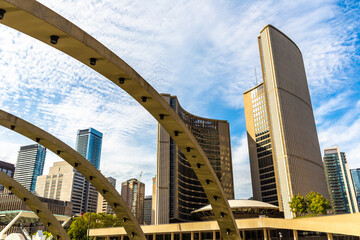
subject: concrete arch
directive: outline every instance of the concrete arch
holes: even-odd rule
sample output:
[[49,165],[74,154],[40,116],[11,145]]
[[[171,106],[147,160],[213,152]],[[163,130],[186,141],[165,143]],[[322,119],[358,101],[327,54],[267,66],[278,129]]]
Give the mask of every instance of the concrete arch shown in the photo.
[[[86,159],[72,148],[60,140],[50,134],[26,121],[4,111],[0,110],[0,125],[10,129],[37,142],[53,152],[70,164],[77,170],[97,189],[99,193],[103,195],[106,200],[111,206],[118,217],[122,222],[122,224],[130,239],[139,240],[146,240],[145,236],[137,220],[132,213],[121,196],[105,177]],[[43,222],[47,222],[48,220],[40,218]],[[32,199],[37,198],[29,192],[30,195],[32,195]],[[39,200],[38,205],[38,209],[41,203]],[[55,221],[50,223],[55,225]]]
[[48,228],[51,233],[54,237],[54,239],[65,240],[71,240],[70,239],[66,232],[60,223],[46,206],[33,194],[19,183],[9,176],[1,171],[0,172],[0,184],[7,188],[25,203],[39,218]]
[[133,69],[120,58],[99,42],[88,34],[61,16],[37,2],[33,0],[22,1],[12,0],[0,0],[0,9],[6,10],[4,16],[0,23],[15,29],[43,42],[65,53],[81,62],[106,77],[124,90],[144,107],[168,132],[178,146],[185,155],[202,185],[203,188],[211,204],[224,239],[240,239],[239,233],[236,223],[221,185],[205,154],[196,140],[184,123],[180,118],[158,92]]

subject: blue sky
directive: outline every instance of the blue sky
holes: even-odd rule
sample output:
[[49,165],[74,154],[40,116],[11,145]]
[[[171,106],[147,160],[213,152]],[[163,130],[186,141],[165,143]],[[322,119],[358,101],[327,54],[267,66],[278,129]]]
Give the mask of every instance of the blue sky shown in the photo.
[[[360,3],[356,1],[307,0],[297,1],[283,1],[261,0],[257,1],[203,0],[184,1],[180,0],[124,0],[120,1],[100,0],[41,0],[40,2],[67,18],[93,36],[117,54],[131,66],[159,92],[177,95],[182,106],[188,111],[199,116],[228,120],[230,122],[236,198],[252,197],[242,93],[255,85],[255,68],[258,81],[262,80],[257,41],[260,30],[267,24],[272,24],[291,38],[299,47],[303,54],[321,148],[337,146],[346,153],[350,168],[360,168],[360,160],[360,61]],[[151,180],[156,170],[156,121],[122,90],[95,72],[67,56],[38,41],[0,24],[0,108],[31,122],[53,134],[71,146],[75,147],[76,131],[90,126],[104,133],[101,169],[105,176],[115,177],[119,184],[130,177],[138,177],[143,170],[143,180],[146,184],[146,194],[151,194]],[[0,128],[0,160],[15,163],[19,147],[33,142],[4,128]],[[62,160],[48,151],[44,174],[53,162]]]

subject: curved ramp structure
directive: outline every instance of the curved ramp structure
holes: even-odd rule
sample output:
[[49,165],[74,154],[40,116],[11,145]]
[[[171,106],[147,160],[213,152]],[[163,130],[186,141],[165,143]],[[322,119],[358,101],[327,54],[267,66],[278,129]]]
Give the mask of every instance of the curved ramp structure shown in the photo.
[[[39,128],[21,119],[1,110],[0,111],[0,125],[8,128],[14,131],[39,143],[53,152],[70,164],[86,178],[104,197],[111,206],[118,217],[118,218],[122,220],[122,224],[130,239],[145,240],[145,236],[138,222],[130,210],[121,196],[105,177],[86,159],[72,148],[50,134]],[[47,220],[42,218],[39,216],[44,223],[48,222]],[[36,206],[40,208],[41,204]],[[34,211],[37,209],[30,208]],[[31,197],[35,198],[37,197],[33,196]]]
[[[137,101],[163,126],[173,139],[188,160],[199,180],[214,210],[215,216],[224,239],[240,239],[239,231],[225,195],[222,187],[204,152],[190,131],[182,120],[156,90],[125,62],[99,42],[88,34],[61,16],[37,2],[33,0],[20,1],[14,0],[0,0],[0,23],[15,29],[39,40],[67,54],[93,69],[113,82],[124,90]],[[86,174],[94,174],[90,172]]]
[[54,237],[54,239],[60,240],[70,240],[70,239],[66,232],[60,223],[46,206],[34,195],[11,177],[1,171],[0,172],[0,184],[7,188],[25,203],[39,218],[43,222]]

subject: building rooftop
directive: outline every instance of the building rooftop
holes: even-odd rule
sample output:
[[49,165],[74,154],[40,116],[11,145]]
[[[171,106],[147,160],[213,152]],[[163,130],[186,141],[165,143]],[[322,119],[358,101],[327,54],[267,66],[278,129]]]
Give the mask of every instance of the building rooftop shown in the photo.
[[[229,204],[231,209],[234,210],[241,208],[252,208],[271,209],[278,210],[279,208],[280,207],[271,204],[259,201],[253,200],[236,199],[232,200],[228,200]],[[212,210],[212,209],[211,205],[207,205],[203,207],[192,212],[193,213],[208,211]]]

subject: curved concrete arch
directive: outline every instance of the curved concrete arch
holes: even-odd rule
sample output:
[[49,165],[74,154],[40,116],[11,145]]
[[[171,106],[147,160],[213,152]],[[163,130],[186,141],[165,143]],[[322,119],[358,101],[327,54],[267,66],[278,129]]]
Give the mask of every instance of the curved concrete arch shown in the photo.
[[25,203],[39,218],[43,222],[54,237],[54,239],[65,240],[71,240],[70,239],[66,232],[60,223],[46,206],[33,194],[19,183],[9,176],[1,171],[0,172],[0,184],[7,188]]
[[96,188],[99,193],[103,195],[106,200],[111,206],[118,217],[122,222],[122,224],[130,239],[139,240],[146,240],[145,236],[138,222],[130,210],[121,196],[105,177],[86,159],[72,148],[60,140],[50,134],[28,122],[4,111],[0,110],[0,125],[8,128],[16,132],[37,142],[56,154],[71,165],[78,171]]
[[6,10],[4,16],[0,23],[15,29],[43,42],[65,53],[81,62],[106,77],[124,90],[144,107],[167,131],[180,149],[185,155],[202,185],[205,192],[211,204],[224,239],[240,239],[239,233],[236,223],[221,185],[205,154],[188,128],[176,113],[155,89],[147,82],[133,69],[120,58],[99,42],[88,34],[61,16],[39,3],[33,0],[22,1],[12,0],[0,0],[0,9]]

